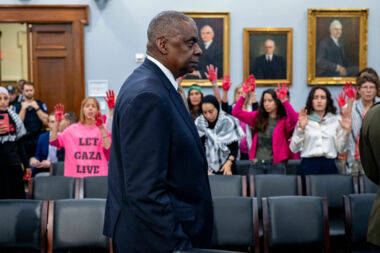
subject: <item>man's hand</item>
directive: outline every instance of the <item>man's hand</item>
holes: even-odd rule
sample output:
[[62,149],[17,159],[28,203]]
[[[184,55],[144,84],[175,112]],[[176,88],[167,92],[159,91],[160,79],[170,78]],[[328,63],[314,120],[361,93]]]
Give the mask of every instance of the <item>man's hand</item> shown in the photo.
[[278,84],[278,89],[276,91],[277,96],[280,101],[283,102],[286,100],[287,93],[289,90],[289,86],[288,88],[286,83],[282,83],[282,86],[279,82]]
[[24,102],[21,102],[21,108],[25,110],[26,109],[29,107],[30,103],[26,101],[22,101]]
[[30,168],[26,168],[25,171],[23,178],[24,181],[28,181],[30,180],[32,176],[32,172]]
[[30,160],[30,165],[31,167],[40,168],[41,166],[41,164],[39,160],[38,160],[34,157],[33,156]]
[[230,79],[230,75],[225,75],[223,79],[221,79],[222,83],[222,87],[224,91],[228,91],[231,85]]
[[217,78],[217,73],[218,69],[217,66],[215,69],[214,66],[211,64],[206,66],[207,70],[207,72],[205,72],[206,77],[210,80],[209,81],[213,83],[216,82]]
[[32,106],[36,111],[39,107],[38,103],[34,100],[32,100],[29,105]]
[[346,68],[338,64],[337,67],[337,69],[340,75],[342,76],[346,76],[347,74]]
[[346,104],[346,95],[344,91],[343,91],[339,93],[338,98],[336,96],[335,99],[337,102],[339,107],[341,108],[345,106]]
[[49,168],[51,166],[51,162],[47,160],[43,160],[41,163],[41,168]]
[[55,118],[57,121],[61,121],[63,119],[64,105],[60,104],[57,104],[54,108]]
[[108,105],[109,110],[110,109],[113,109],[115,106],[115,95],[113,90],[108,90],[106,93],[106,97],[104,98],[106,101]]

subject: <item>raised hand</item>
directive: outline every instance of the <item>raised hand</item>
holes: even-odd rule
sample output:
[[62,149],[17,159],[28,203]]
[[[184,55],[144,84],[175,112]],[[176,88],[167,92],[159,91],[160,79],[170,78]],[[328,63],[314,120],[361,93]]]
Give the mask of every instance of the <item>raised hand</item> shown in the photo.
[[207,72],[205,72],[206,77],[208,78],[210,82],[215,82],[217,79],[217,74],[218,68],[216,67],[215,69],[214,66],[211,64],[206,66]]
[[350,110],[347,108],[342,108],[341,112],[342,120],[339,120],[339,122],[342,128],[348,133],[352,130],[351,129],[352,119]]
[[277,96],[281,102],[285,101],[286,99],[287,94],[289,90],[289,88],[286,83],[282,83],[282,86],[279,82],[278,84],[278,89],[276,91]]
[[305,130],[305,128],[308,122],[309,118],[309,116],[307,114],[307,109],[303,108],[302,108],[299,113],[299,127],[304,130]]
[[222,83],[222,87],[224,91],[228,91],[231,85],[230,79],[230,75],[225,75],[224,78],[221,79]]
[[251,74],[246,80],[246,82],[250,88],[251,91],[254,92],[256,87],[256,80],[253,74]]
[[55,118],[57,121],[61,121],[63,119],[64,105],[60,104],[57,104],[54,108]]
[[346,104],[346,95],[344,91],[343,91],[339,93],[338,98],[336,96],[335,99],[337,102],[340,108],[344,107]]
[[106,97],[104,98],[106,101],[108,105],[109,110],[110,109],[113,109],[115,106],[115,95],[113,90],[108,90],[106,93]]
[[242,85],[242,89],[244,94],[247,95],[251,90],[251,88],[248,83],[244,82],[240,85]]
[[355,90],[354,91],[352,82],[346,82],[343,88],[344,93],[346,94],[348,98],[355,98],[356,96],[357,90],[358,92],[358,88],[357,86]]
[[104,121],[105,123],[105,118],[106,116],[101,114],[101,112],[98,112],[95,117],[95,124],[98,128],[99,127],[103,126]]

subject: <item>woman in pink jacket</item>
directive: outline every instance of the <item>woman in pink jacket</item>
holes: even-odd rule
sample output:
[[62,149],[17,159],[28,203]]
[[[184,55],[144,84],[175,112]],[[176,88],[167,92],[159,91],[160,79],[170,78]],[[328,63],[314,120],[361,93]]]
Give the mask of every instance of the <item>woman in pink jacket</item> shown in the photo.
[[244,95],[240,97],[231,113],[240,120],[253,127],[252,134],[252,145],[249,154],[249,159],[253,161],[253,165],[249,172],[252,174],[285,174],[285,166],[284,162],[288,159],[289,149],[288,141],[291,131],[293,131],[298,119],[298,115],[294,110],[286,98],[286,94],[288,90],[285,86],[281,87],[277,90],[269,89],[264,91],[260,101],[258,111],[246,112],[242,108],[247,96],[248,89],[244,89]]

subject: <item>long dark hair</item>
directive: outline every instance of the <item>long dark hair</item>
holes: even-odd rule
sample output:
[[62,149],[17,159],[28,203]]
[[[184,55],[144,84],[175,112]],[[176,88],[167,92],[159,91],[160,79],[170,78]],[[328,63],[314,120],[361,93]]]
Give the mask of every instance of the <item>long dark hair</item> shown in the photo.
[[307,114],[309,115],[314,111],[313,106],[313,101],[314,95],[317,89],[320,89],[324,91],[326,95],[327,102],[326,104],[325,115],[328,111],[329,112],[333,114],[336,114],[336,110],[337,110],[333,103],[333,101],[331,97],[331,94],[328,89],[322,86],[316,86],[311,89],[308,96],[306,104]]
[[262,132],[264,132],[266,128],[268,125],[269,113],[265,111],[264,104],[264,98],[265,94],[270,94],[274,100],[277,106],[277,117],[275,118],[279,119],[287,116],[286,111],[282,103],[278,98],[274,90],[272,89],[268,89],[263,92],[263,93],[261,97],[258,109],[258,113],[256,117],[255,127],[252,129],[253,133]]

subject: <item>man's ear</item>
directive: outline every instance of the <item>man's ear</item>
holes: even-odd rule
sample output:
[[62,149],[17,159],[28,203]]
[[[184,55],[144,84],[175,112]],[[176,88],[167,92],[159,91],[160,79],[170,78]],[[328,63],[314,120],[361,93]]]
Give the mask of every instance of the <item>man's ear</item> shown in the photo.
[[156,39],[156,44],[157,48],[161,54],[166,55],[168,54],[168,50],[167,48],[168,42],[167,44],[168,40],[164,37],[160,37]]

